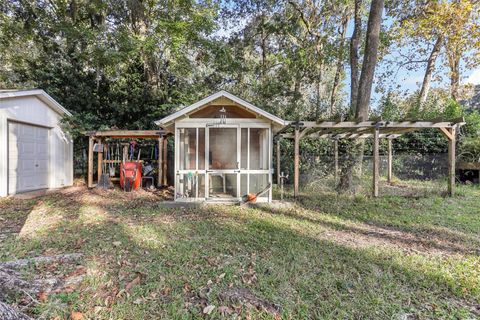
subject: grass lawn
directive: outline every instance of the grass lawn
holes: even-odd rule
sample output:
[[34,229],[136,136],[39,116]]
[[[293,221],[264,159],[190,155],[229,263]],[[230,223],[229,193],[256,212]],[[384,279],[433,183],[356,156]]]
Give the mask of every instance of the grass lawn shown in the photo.
[[[321,319],[474,319],[480,317],[480,188],[460,186],[456,197],[446,198],[432,194],[422,197],[387,196],[377,199],[359,196],[344,196],[326,192],[306,192],[296,205],[249,208],[234,206],[209,206],[192,209],[163,209],[158,196],[144,191],[134,194],[126,194],[119,191],[86,190],[79,187],[31,200],[0,199],[0,261],[36,256],[76,252],[85,253],[79,269],[85,275],[81,284],[63,292],[52,293],[27,311],[34,316],[48,318],[68,318],[72,311],[82,312],[84,319],[201,319],[205,318],[296,319],[310,318]],[[37,276],[53,272],[59,274],[71,272],[61,265],[36,267]]]

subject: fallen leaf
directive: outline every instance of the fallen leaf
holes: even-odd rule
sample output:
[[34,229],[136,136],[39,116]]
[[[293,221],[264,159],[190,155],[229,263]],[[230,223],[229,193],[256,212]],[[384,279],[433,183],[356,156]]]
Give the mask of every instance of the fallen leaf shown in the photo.
[[38,300],[41,302],[46,302],[48,299],[48,293],[47,293],[43,291],[41,292],[40,292],[38,296]]
[[164,296],[164,297],[169,295],[172,289],[171,288],[167,286],[168,287],[166,287],[161,291],[161,295]]
[[211,313],[215,308],[215,306],[214,305],[210,305],[208,306],[203,309],[203,313],[208,315],[212,314]]
[[142,274],[141,273],[137,273],[137,277],[127,284],[125,288],[125,291],[129,291],[135,286],[141,283],[142,278]]
[[230,315],[233,311],[230,307],[226,306],[220,306],[218,309],[219,313],[224,316],[226,315]]
[[74,271],[66,275],[65,278],[68,278],[82,275],[86,273],[87,272],[87,268],[84,266],[78,266]]
[[71,320],[82,320],[84,319],[83,314],[83,313],[76,311],[72,311],[70,315]]

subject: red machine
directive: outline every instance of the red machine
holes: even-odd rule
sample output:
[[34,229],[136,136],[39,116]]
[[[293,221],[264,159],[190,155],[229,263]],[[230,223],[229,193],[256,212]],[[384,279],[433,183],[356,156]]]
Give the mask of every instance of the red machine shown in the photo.
[[125,191],[130,191],[138,189],[141,185],[142,173],[142,164],[139,162],[124,162],[126,163],[121,163],[120,168],[120,184],[121,188]]

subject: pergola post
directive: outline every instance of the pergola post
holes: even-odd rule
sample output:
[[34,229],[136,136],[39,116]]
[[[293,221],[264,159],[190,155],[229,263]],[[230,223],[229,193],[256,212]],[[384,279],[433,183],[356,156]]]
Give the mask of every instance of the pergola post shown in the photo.
[[163,171],[163,135],[160,135],[158,139],[158,163],[158,170],[157,183],[157,187],[161,187],[162,183]]
[[387,179],[388,183],[391,183],[392,181],[392,172],[393,166],[392,162],[393,158],[393,152],[392,139],[390,138],[386,141],[388,141],[388,150],[387,167],[388,165],[387,174]]
[[294,198],[298,200],[299,190],[299,161],[300,161],[299,157],[299,153],[300,145],[299,147],[300,141],[300,129],[298,125],[296,127],[295,125],[294,146]]
[[163,140],[163,148],[162,157],[163,155],[162,164],[162,184],[166,186],[167,184],[167,161],[168,143],[168,139],[165,137]]
[[277,184],[280,185],[281,166],[281,158],[280,139],[277,139],[276,142],[276,168]]
[[337,183],[338,177],[339,162],[338,155],[338,139],[334,139],[334,174],[335,184]]
[[94,140],[92,136],[89,136],[88,156],[88,160],[87,179],[87,186],[88,188],[92,188],[93,186],[93,148]]
[[379,167],[380,163],[379,154],[379,128],[375,126],[373,134],[374,141],[373,146],[373,180],[372,193],[373,197],[378,197],[379,193]]
[[456,160],[456,129],[457,128],[453,127],[449,129],[447,129],[450,134],[450,137],[447,136],[448,140],[449,140],[448,145],[448,192],[450,196],[453,196],[455,192],[455,182]]
[[97,159],[98,157],[97,166],[97,183],[100,183],[101,175],[102,175],[103,153],[103,143],[102,139],[98,139],[97,142],[98,143],[102,145],[102,149],[99,149],[98,153],[97,151]]

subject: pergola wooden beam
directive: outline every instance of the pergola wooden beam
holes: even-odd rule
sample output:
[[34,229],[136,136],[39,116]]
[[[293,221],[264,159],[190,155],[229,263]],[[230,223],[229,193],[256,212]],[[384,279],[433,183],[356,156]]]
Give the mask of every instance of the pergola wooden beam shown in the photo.
[[373,180],[372,193],[373,197],[378,197],[379,193],[379,177],[380,179],[379,170],[380,165],[379,150],[379,128],[374,128],[373,131]]
[[336,122],[330,121],[315,122],[313,121],[295,121],[288,123],[286,127],[282,128],[278,133],[283,133],[295,126],[300,126],[304,128],[365,128],[369,127],[373,128],[377,126],[388,128],[442,128],[440,127],[449,128],[456,126],[457,124],[464,123],[464,118],[458,118],[450,121],[438,120],[414,120],[392,121],[337,121]]
[[87,184],[88,188],[92,188],[93,186],[93,152],[94,138],[89,136],[88,160],[87,180]]
[[157,187],[159,187],[162,185],[163,181],[163,142],[164,138],[163,136],[159,136],[158,139],[158,170],[157,183]]
[[453,196],[455,192],[455,182],[456,150],[456,128],[454,127],[447,129],[447,130],[449,134],[447,137],[449,141],[448,142],[448,192],[450,196]]
[[[456,129],[466,123],[462,117],[451,121],[438,120],[426,121],[415,121],[411,120],[397,121],[325,121],[321,122],[307,121],[294,121],[290,122],[275,135],[278,137],[294,139],[294,197],[298,199],[299,191],[299,147],[301,138],[326,138],[335,139],[335,166],[337,169],[338,153],[338,139],[358,139],[373,138],[374,142],[373,180],[372,195],[377,198],[379,192],[378,188],[379,182],[379,168],[380,164],[379,155],[379,140],[382,138],[388,138],[388,164],[387,179],[390,183],[392,179],[393,163],[393,154],[392,139],[396,138],[406,133],[423,129],[434,128],[438,128],[449,141],[448,147],[449,153],[448,157],[449,165],[449,178],[448,191],[450,195],[454,195],[455,179],[455,141]],[[289,133],[290,128],[294,130],[294,133]],[[335,175],[337,174],[336,168]]]
[[[314,134],[305,136],[302,138],[307,138],[330,139],[364,139],[373,137],[372,133],[366,134],[368,133],[358,134],[348,134],[344,133],[346,134]],[[387,139],[397,138],[401,136],[401,134],[381,134],[380,133],[379,138],[389,138]],[[294,139],[294,134],[283,134],[279,136],[286,139]]]
[[387,153],[388,151],[387,164],[387,182],[390,183],[392,182],[393,166],[393,139],[388,139],[388,148]]
[[299,164],[300,160],[299,153],[300,145],[299,147],[300,141],[300,127],[296,126],[295,130],[294,143],[294,198],[298,200],[299,192]]
[[127,139],[131,138],[146,139],[156,139],[160,136],[166,135],[164,130],[104,130],[102,131],[94,131],[86,132],[85,135],[90,136],[97,137],[114,138],[119,139],[123,138]]
[[[101,179],[103,163],[103,148],[97,152],[97,182],[99,185]],[[103,142],[101,138],[96,140],[98,141],[97,142],[103,146]]]
[[278,185],[280,185],[281,167],[281,152],[280,139],[277,139],[276,142],[276,174],[277,178],[276,180]]
[[337,184],[339,167],[338,146],[338,139],[334,139],[334,176],[335,184]]

